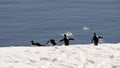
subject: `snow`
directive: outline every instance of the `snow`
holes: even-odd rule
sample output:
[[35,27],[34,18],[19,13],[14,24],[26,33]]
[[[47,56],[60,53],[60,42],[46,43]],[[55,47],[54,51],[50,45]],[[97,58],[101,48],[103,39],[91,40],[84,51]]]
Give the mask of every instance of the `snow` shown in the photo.
[[0,47],[0,68],[120,68],[120,43],[116,44],[100,44],[99,46],[95,46],[92,44],[81,44],[77,45],[63,46],[59,46],[41,47]]

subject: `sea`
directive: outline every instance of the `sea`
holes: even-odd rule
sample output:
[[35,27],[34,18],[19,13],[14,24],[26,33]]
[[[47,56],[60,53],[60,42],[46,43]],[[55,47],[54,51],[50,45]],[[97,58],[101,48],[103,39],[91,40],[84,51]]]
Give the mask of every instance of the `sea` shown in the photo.
[[74,38],[76,40],[71,40],[70,42],[71,46],[73,44],[91,44],[91,40],[93,36],[93,33],[96,32],[97,34],[98,35],[103,37],[103,40],[102,38],[101,43],[120,43],[120,0],[0,0],[0,46],[31,46],[31,42],[29,41],[33,40],[42,44],[47,45],[47,41],[50,39],[55,39],[58,43],[60,46],[61,44],[62,46],[63,42],[60,43],[59,41],[64,38],[63,37],[62,34],[67,33],[72,33],[72,35],[68,37],[70,38]]

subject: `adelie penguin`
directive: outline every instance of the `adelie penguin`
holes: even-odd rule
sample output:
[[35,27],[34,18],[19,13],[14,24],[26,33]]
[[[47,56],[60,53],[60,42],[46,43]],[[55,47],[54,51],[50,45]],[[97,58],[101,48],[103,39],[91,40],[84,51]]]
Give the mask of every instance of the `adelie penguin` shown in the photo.
[[64,34],[64,38],[63,39],[58,42],[60,42],[64,41],[64,43],[67,47],[69,44],[70,39],[71,40],[75,40],[73,38],[69,38],[65,35],[67,34]]
[[97,46],[99,42],[100,37],[102,39],[104,38],[100,36],[97,36],[97,35],[94,31],[94,35],[92,39],[91,43],[94,43],[95,46]]
[[48,45],[52,45],[53,46],[57,45],[57,43],[54,39],[50,39],[47,43]]
[[43,45],[37,42],[34,42],[33,40],[29,42],[33,43],[32,44],[32,46],[46,46],[44,45]]

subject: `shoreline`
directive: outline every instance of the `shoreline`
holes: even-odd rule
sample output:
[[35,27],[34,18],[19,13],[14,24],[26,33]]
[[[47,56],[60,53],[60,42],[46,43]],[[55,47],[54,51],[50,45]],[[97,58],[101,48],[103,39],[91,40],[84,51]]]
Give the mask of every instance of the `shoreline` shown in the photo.
[[[34,47],[31,45],[14,45],[4,46],[0,45],[0,49],[2,47]],[[89,44],[71,44],[68,46],[85,46],[90,45],[88,46],[93,46],[95,45],[91,43]],[[120,44],[120,43],[99,43],[98,46],[105,45],[112,45],[110,44],[116,45]],[[53,46],[47,45],[45,46],[34,46],[37,47],[55,47]],[[66,46],[63,44],[61,45],[54,45],[57,46]]]

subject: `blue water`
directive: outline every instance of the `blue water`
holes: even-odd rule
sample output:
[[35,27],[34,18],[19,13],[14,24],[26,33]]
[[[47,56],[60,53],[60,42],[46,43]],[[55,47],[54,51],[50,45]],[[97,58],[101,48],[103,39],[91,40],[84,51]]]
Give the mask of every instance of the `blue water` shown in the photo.
[[[33,40],[34,40],[41,43],[42,44],[46,44],[49,39],[55,39],[58,41],[62,39],[64,37],[59,34],[61,34],[67,32],[72,32],[74,36],[71,37],[75,39],[75,41],[71,41],[70,44],[89,44],[93,35],[93,32],[97,32],[97,34],[103,36],[105,44],[106,43],[120,43],[120,1],[118,0],[63,0],[65,1],[61,0],[0,0],[0,46],[13,46],[18,45],[16,46],[24,45],[29,46],[31,45],[30,41]],[[81,29],[85,26],[90,28],[90,30],[88,31],[83,31],[83,29]]]

